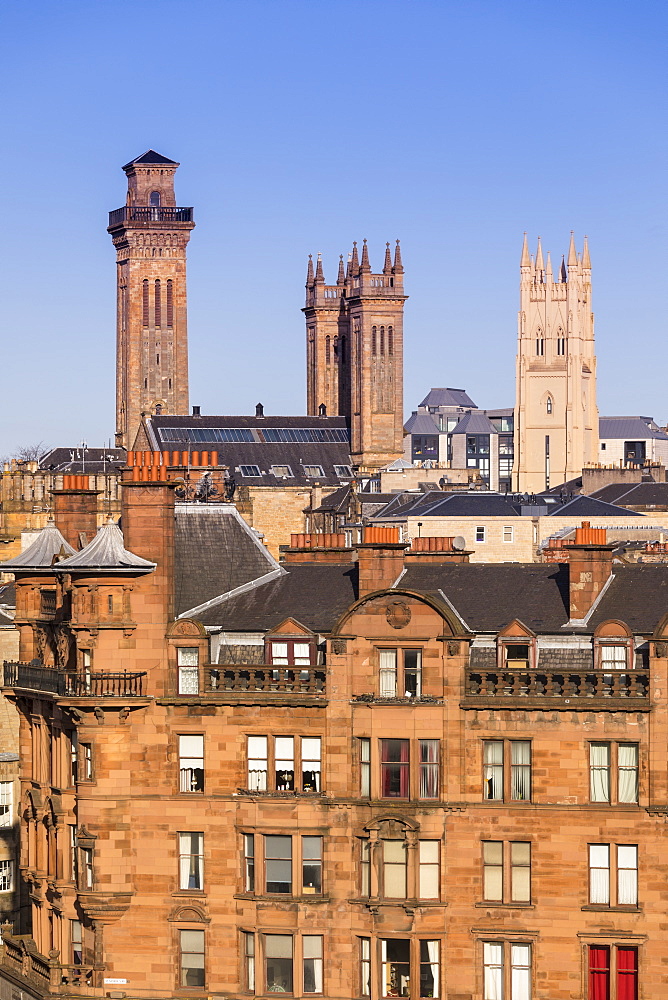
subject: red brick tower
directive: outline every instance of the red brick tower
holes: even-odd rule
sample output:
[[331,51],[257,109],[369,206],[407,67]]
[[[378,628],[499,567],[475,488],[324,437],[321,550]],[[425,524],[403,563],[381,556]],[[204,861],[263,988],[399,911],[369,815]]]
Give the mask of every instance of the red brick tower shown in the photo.
[[398,240],[393,260],[387,243],[382,273],[372,274],[365,240],[360,261],[355,243],[346,272],[341,257],[336,285],[326,285],[320,258],[314,271],[311,260],[307,273],[305,314],[307,331],[307,406],[309,414],[317,415],[324,403],[327,415],[344,415],[350,424],[352,460],[362,468],[378,468],[398,458],[403,453],[403,308],[406,297],[403,290],[403,268]]
[[180,414],[188,413],[186,249],[194,225],[192,208],[176,207],[173,175],[180,164],[151,150],[122,167],[129,179],[126,206],[110,213],[108,229],[117,252],[117,405],[116,444],[131,449],[144,411]]

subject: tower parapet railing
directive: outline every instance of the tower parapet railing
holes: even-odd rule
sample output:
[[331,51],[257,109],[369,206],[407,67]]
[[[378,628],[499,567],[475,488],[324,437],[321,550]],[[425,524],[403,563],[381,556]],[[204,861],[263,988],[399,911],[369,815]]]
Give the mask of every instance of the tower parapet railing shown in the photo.
[[168,223],[193,223],[193,207],[182,207],[162,206],[158,207],[148,206],[125,206],[109,212],[109,229],[129,223],[153,223],[157,222]]

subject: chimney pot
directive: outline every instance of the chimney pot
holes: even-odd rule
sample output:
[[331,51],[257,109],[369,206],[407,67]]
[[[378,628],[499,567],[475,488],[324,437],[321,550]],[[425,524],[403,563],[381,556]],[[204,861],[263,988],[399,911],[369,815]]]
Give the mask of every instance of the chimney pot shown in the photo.
[[200,417],[201,415],[201,407],[197,405],[193,405],[192,408],[192,416],[195,417]]

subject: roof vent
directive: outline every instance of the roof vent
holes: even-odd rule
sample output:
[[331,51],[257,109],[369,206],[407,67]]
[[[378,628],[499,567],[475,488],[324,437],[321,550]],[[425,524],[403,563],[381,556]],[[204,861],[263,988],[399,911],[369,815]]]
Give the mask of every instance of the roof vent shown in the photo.
[[201,415],[201,407],[197,405],[193,405],[192,408],[192,416],[195,417],[200,417]]
[[326,417],[327,415],[327,409],[325,404],[321,403],[319,406],[318,411],[318,415],[321,417]]
[[259,403],[257,403],[255,409],[255,416],[259,418],[264,416],[264,411],[263,404]]

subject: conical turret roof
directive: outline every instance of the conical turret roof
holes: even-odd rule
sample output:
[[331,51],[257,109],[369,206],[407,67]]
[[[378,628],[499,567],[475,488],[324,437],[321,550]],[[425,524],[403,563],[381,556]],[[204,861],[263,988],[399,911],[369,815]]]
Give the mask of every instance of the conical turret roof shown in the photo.
[[117,524],[111,519],[99,529],[93,540],[79,552],[59,563],[56,568],[60,572],[85,572],[118,573],[135,572],[145,573],[153,571],[157,564],[142,558],[125,549],[123,535]]
[[50,519],[27,549],[14,558],[0,564],[0,571],[5,572],[20,572],[51,573],[54,565],[58,562],[76,554],[74,549],[66,540],[57,528],[54,519]]

